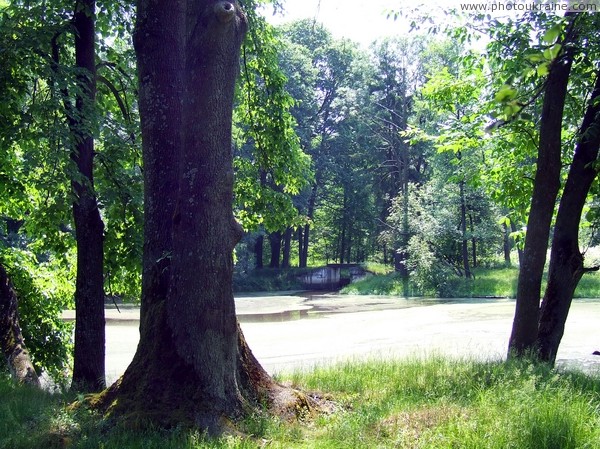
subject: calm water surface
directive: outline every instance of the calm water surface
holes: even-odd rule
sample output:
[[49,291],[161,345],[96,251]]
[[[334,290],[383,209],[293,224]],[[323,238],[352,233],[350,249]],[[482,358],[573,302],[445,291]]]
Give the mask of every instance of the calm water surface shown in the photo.
[[[334,293],[293,293],[243,295],[236,297],[236,309],[247,341],[260,362],[270,373],[308,368],[315,365],[350,359],[362,359],[370,357],[418,357],[439,354],[451,357],[466,357],[487,360],[504,358],[512,325],[515,302],[508,299],[476,299],[404,298],[380,296],[338,295]],[[600,349],[600,299],[574,300],[559,352],[557,365],[573,367],[600,374],[600,356],[593,356],[592,352]],[[127,308],[120,313],[113,309],[107,309],[107,376],[114,381],[126,368],[134,354],[139,336],[139,309]]]

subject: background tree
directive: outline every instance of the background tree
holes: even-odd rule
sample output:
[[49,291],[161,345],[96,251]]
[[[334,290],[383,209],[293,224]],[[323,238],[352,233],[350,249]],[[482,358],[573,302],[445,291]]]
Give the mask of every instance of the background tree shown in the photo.
[[[299,205],[301,213],[307,217],[308,221],[298,232],[299,267],[307,267],[308,261],[311,229],[321,191],[329,168],[333,162],[330,146],[332,137],[337,131],[337,125],[344,117],[343,99],[347,90],[356,79],[352,69],[357,50],[355,45],[348,41],[336,41],[326,29],[321,25],[309,20],[301,20],[283,27],[281,31],[286,37],[286,50],[283,54],[283,68],[287,70],[288,83],[286,87],[290,92],[301,95],[292,111],[299,126],[297,130],[302,148],[312,157],[314,174],[312,185],[299,197],[305,200],[304,204]],[[307,78],[299,77],[296,73],[296,65],[302,68],[300,73],[307,73]],[[315,82],[312,86],[308,82]]]
[[405,293],[408,294],[407,247],[410,236],[408,217],[409,187],[423,181],[422,145],[413,145],[403,136],[414,113],[414,95],[422,80],[422,60],[420,56],[424,50],[422,40],[417,37],[412,39],[387,39],[372,46],[374,70],[373,77],[369,87],[370,94],[372,131],[378,140],[377,144],[379,176],[377,187],[379,201],[380,223],[385,223],[394,198],[401,197],[403,215],[393,239],[386,239],[384,234],[383,244],[390,245],[394,266],[404,280]]
[[[78,23],[87,29],[73,34],[74,5],[70,2],[15,2],[5,10],[2,29],[3,51],[8,61],[14,61],[2,74],[1,92],[7,107],[3,109],[2,144],[11,165],[9,185],[16,187],[3,192],[3,202],[9,206],[2,211],[8,223],[20,223],[6,242],[4,254],[21,295],[23,331],[38,341],[54,341],[61,334],[63,355],[68,353],[69,337],[59,316],[62,309],[73,306],[66,283],[74,274],[74,246],[77,238],[69,208],[76,208],[81,234],[88,224],[85,217],[92,217],[97,252],[85,243],[82,256],[96,254],[93,265],[96,276],[80,277],[79,297],[85,289],[83,285],[95,278],[96,312],[104,307],[103,285],[106,281],[111,293],[131,297],[137,290],[139,234],[141,196],[139,163],[136,164],[135,137],[136,132],[135,103],[126,93],[132,67],[126,44],[129,31],[125,21],[130,12],[129,3],[97,2],[98,17],[88,15],[96,9],[78,2]],[[90,345],[98,350],[84,351],[77,364],[87,360],[96,366],[83,383],[98,384],[104,357],[89,358],[93,353],[102,355],[104,340],[101,335],[104,325],[103,319],[95,318],[96,329],[90,333],[97,336]],[[102,257],[97,257],[103,249],[105,235],[111,258],[105,263],[110,269],[103,275]],[[42,360],[38,347],[28,337],[35,363]],[[86,317],[99,315],[82,306],[78,308]],[[90,183],[89,173],[96,174],[97,187]],[[14,272],[30,274],[30,279],[14,276]],[[80,214],[85,203],[92,215]],[[49,277],[61,288],[50,289]],[[48,298],[33,308],[41,294]],[[80,330],[86,329],[85,319],[79,319]],[[86,67],[76,67],[83,64],[81,55],[86,52]],[[107,223],[103,231],[99,226],[99,219]],[[44,267],[51,265],[52,273],[46,274]],[[85,263],[81,261],[80,266],[83,274]],[[54,358],[60,351],[50,352]],[[31,260],[30,267],[22,264]],[[76,378],[83,372],[78,368]],[[97,80],[100,87],[94,89]]]
[[[524,200],[531,195],[524,249],[521,259],[516,311],[509,347],[509,355],[533,355],[550,362],[554,360],[575,286],[585,270],[578,246],[578,233],[583,209],[595,174],[581,169],[584,160],[590,169],[596,156],[594,132],[596,126],[594,104],[586,101],[596,95],[594,84],[597,70],[593,62],[597,50],[593,33],[595,19],[593,15],[568,13],[563,17],[538,13],[500,20],[488,17],[472,17],[492,38],[488,48],[488,62],[494,75],[489,82],[496,110],[491,112],[492,122],[488,129],[499,129],[501,138],[495,143],[496,151],[485,154],[492,157],[492,164],[504,160],[504,168],[491,170],[494,178],[503,172],[509,176],[526,176],[535,162],[536,170],[533,182],[520,189],[508,188],[505,194],[495,195],[517,217],[522,213]],[[569,220],[564,214],[555,228],[553,237],[554,257],[545,299],[542,306],[546,318],[540,317],[540,298],[542,278],[557,198],[561,198],[562,210],[569,210]],[[568,181],[563,191],[560,183],[566,167],[578,177],[579,182]],[[507,144],[517,148],[510,157],[498,157],[498,151],[506,150]],[[581,110],[587,111],[581,121]],[[537,151],[537,158],[530,152]]]
[[[72,133],[72,144],[71,157],[77,169],[72,181],[74,196],[73,211],[77,249],[77,269],[75,293],[75,306],[76,314],[74,351],[73,388],[85,391],[98,391],[105,388],[105,344],[104,293],[104,249],[103,242],[104,224],[100,215],[94,184],[94,112],[96,92],[95,10],[96,6],[95,0],[76,2],[73,21],[75,40],[75,64],[78,71],[78,88],[74,106],[68,96],[68,92],[63,88],[65,109],[68,123]],[[53,47],[55,62],[59,64],[58,55],[58,47]]]
[[282,44],[273,27],[257,14],[249,14],[249,30],[242,47],[242,70],[234,115],[236,151],[234,163],[237,176],[235,186],[236,216],[246,231],[259,231],[255,237],[255,249],[257,265],[262,265],[263,235],[265,231],[269,234],[272,267],[279,267],[283,236],[289,245],[290,234],[286,230],[303,222],[293,199],[312,179],[310,159],[302,150],[296,131],[296,123],[291,111],[295,102],[286,89],[286,77],[280,67],[279,52]]

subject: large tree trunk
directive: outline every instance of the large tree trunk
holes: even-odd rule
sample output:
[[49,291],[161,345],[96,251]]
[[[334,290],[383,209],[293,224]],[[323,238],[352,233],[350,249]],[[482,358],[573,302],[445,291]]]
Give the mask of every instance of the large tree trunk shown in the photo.
[[34,367],[24,343],[19,323],[18,306],[18,299],[16,293],[5,269],[0,263],[0,345],[12,376],[17,382],[38,387],[40,387],[40,383]]
[[236,320],[232,288],[233,249],[242,231],[232,215],[232,192],[231,117],[240,46],[246,25],[245,18],[237,3],[191,0],[163,1],[139,0],[135,42],[139,71],[145,183],[145,219],[141,322],[138,350],[122,378],[98,400],[110,413],[119,414],[138,422],[164,426],[192,425],[211,433],[218,432],[227,423],[224,418],[237,416],[259,399],[269,400],[274,391],[281,391],[251,354]]
[[76,67],[86,71],[79,78],[81,92],[77,95],[76,104],[77,114],[70,119],[75,149],[70,156],[78,168],[78,176],[72,182],[75,198],[73,209],[77,247],[77,267],[75,301],[76,314],[74,348],[74,362],[72,388],[83,391],[99,391],[105,388],[105,331],[103,273],[103,236],[104,226],[100,216],[94,190],[93,168],[94,150],[94,140],[91,134],[96,87],[95,76],[95,0],[87,0],[78,3],[74,18]]
[[508,353],[509,357],[529,355],[535,350],[535,344],[537,339],[541,285],[547,250],[551,223],[556,199],[560,186],[561,158],[561,138],[563,113],[568,84],[573,58],[573,47],[566,46],[567,50],[556,59],[551,66],[545,88],[540,127],[540,138],[535,179],[522,259],[519,272],[516,306]]
[[579,228],[582,211],[591,186],[598,173],[594,163],[597,159],[600,145],[600,105],[597,101],[600,97],[600,71],[592,95],[581,128],[581,137],[576,149],[559,207],[552,244],[548,282],[541,309],[537,343],[540,359],[554,365],[559,345],[562,338],[573,295],[579,281],[586,270],[583,264],[583,257],[579,249]]

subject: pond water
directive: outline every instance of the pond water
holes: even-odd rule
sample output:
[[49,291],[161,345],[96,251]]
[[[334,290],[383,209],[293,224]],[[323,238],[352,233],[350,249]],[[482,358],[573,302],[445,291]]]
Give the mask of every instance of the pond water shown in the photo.
[[[317,364],[326,364],[349,359],[415,357],[423,357],[438,354],[450,357],[465,357],[487,360],[504,358],[512,325],[515,304],[513,300],[488,298],[476,299],[403,298],[378,296],[339,295],[331,293],[294,293],[245,295],[236,297],[236,309],[246,339],[261,364],[271,373],[309,368]],[[600,348],[600,299],[574,300],[559,352],[557,365],[573,367],[600,374],[600,357],[591,354]],[[115,380],[127,367],[136,349],[138,339],[139,309],[127,308],[120,311],[107,308],[107,375],[110,381]]]
[[492,302],[510,301],[503,298],[430,298],[416,297],[406,298],[395,296],[367,295],[341,295],[335,292],[301,292],[285,294],[285,292],[276,294],[261,293],[236,297],[236,308],[239,322],[263,322],[284,321],[313,318],[340,313],[352,313],[387,310],[391,310],[431,306],[443,304],[484,304]]

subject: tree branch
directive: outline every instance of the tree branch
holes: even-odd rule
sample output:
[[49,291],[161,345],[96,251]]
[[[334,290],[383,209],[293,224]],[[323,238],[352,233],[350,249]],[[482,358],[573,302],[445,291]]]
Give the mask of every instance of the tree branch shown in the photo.
[[114,97],[125,119],[129,122],[131,122],[131,118],[128,110],[127,109],[125,104],[119,94],[119,92],[114,84],[110,82],[107,78],[101,75],[97,75],[96,79],[104,84],[110,90]]

